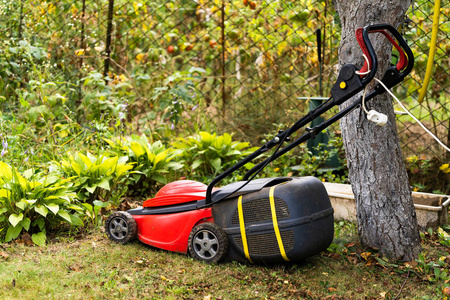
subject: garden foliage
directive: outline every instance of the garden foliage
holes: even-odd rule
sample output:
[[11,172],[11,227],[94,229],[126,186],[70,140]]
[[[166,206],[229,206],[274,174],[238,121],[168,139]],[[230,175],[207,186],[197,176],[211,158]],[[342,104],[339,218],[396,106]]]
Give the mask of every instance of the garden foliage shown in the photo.
[[[315,95],[320,89],[316,79],[319,62],[315,47],[315,29],[327,23],[330,46],[324,58],[324,70],[335,64],[339,37],[338,18],[332,14],[322,14],[314,3],[322,5],[327,1],[302,1],[298,2],[264,1],[255,9],[236,0],[225,4],[226,21],[222,24],[221,7],[214,1],[138,1],[133,2],[121,0],[116,5],[117,35],[126,32],[126,38],[115,40],[109,72],[104,72],[105,45],[103,39],[106,27],[102,20],[103,1],[89,1],[85,12],[79,1],[59,1],[58,6],[48,1],[21,0],[19,5],[14,1],[4,1],[0,6],[0,142],[0,242],[9,242],[28,232],[36,244],[42,245],[58,230],[75,230],[100,224],[102,210],[117,208],[126,197],[151,197],[163,184],[183,178],[207,182],[253,151],[263,138],[262,132],[272,131],[271,138],[279,128],[271,123],[298,118],[299,111],[306,112],[306,102],[299,102],[296,96]],[[300,147],[271,163],[260,176],[297,176],[314,175],[324,180],[347,182],[343,147],[339,137],[335,137],[315,155],[307,147]],[[415,187],[423,191],[449,192],[449,166],[441,160],[420,158],[408,161]],[[406,30],[406,36],[416,39],[420,49],[429,41],[420,37],[420,30],[410,29]],[[323,168],[331,156],[337,156],[342,164],[337,170]],[[242,179],[244,169],[224,180],[223,184]],[[436,173],[447,179],[434,189],[432,179]],[[415,47],[418,66],[426,63],[425,55]],[[418,9],[411,17],[419,24],[425,19]],[[323,82],[332,83],[333,72],[322,73]],[[408,94],[414,93],[418,83],[413,81],[408,88]],[[236,70],[231,77],[222,78],[220,73]],[[430,107],[435,107],[442,97],[437,101],[428,99]],[[423,75],[413,71],[414,80]],[[324,86],[322,93],[327,94],[329,86]],[[295,102],[282,103],[288,98]]]

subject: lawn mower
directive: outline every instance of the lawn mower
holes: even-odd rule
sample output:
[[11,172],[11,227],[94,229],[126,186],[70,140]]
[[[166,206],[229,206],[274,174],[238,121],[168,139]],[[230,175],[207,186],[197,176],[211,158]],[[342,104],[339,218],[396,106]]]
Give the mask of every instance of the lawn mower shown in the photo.
[[[284,131],[280,131],[275,137],[248,156],[212,180],[209,185],[189,180],[182,180],[169,183],[159,190],[154,198],[146,200],[140,208],[112,213],[105,222],[106,235],[113,241],[120,243],[127,243],[137,237],[141,242],[161,249],[190,255],[196,259],[211,263],[216,263],[224,259],[264,264],[303,260],[328,248],[334,237],[334,226],[333,211],[326,189],[320,180],[311,176],[301,177],[255,178],[258,173],[271,162],[300,144],[314,137],[329,126],[366,102],[385,91],[380,84],[375,85],[374,90],[364,95],[336,114],[313,128],[305,128],[303,135],[290,143],[290,136],[333,107],[341,104],[351,97],[362,91],[374,77],[377,69],[377,59],[369,38],[369,33],[381,33],[391,42],[399,54],[398,62],[388,68],[381,81],[387,88],[391,88],[401,82],[411,71],[414,63],[412,52],[398,31],[390,25],[380,24],[367,26],[356,31],[356,36],[364,55],[365,63],[359,71],[354,64],[345,64],[340,70],[329,99],[300,119],[291,127]],[[242,180],[219,188],[214,186],[226,177],[272,148],[275,148],[271,155],[248,171]],[[387,117],[371,109],[367,116],[369,120],[379,125],[385,124]]]

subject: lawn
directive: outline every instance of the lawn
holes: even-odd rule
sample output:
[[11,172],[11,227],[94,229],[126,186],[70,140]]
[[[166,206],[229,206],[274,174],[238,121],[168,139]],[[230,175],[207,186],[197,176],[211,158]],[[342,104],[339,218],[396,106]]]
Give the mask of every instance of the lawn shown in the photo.
[[0,299],[189,299],[444,299],[448,284],[447,274],[450,248],[441,244],[437,232],[422,233],[423,252],[417,261],[408,263],[392,263],[385,260],[373,249],[363,249],[357,242],[354,225],[346,223],[336,224],[338,234],[329,250],[300,262],[280,265],[260,266],[231,262],[209,265],[184,255],[158,250],[136,241],[126,245],[113,244],[100,229],[76,237],[58,238],[44,247],[38,247],[27,241],[26,236],[13,243],[0,245]]

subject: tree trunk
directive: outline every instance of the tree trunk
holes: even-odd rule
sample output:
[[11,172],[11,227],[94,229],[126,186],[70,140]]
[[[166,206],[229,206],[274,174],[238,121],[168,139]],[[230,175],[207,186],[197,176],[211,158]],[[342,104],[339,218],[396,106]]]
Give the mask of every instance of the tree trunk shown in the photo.
[[[384,127],[380,127],[367,120],[365,112],[361,109],[354,111],[341,120],[341,127],[348,164],[349,176],[355,196],[357,213],[358,229],[360,240],[363,245],[379,249],[381,254],[392,260],[410,261],[417,258],[420,248],[420,239],[415,212],[407,175],[403,160],[396,127],[394,111],[390,96],[386,93],[366,103],[367,109],[374,109],[388,116],[388,122]],[[382,0],[378,1],[366,0],[333,0],[334,5],[340,17],[342,28],[342,37],[339,50],[340,65],[351,63],[362,66],[363,61],[362,52],[357,43],[355,36],[355,30],[366,25],[384,23],[390,24],[397,28],[402,19],[411,1],[399,0]],[[381,34],[372,33],[370,37],[377,54],[379,65],[376,77],[381,79],[382,75],[389,65],[392,46]],[[341,105],[340,110],[349,105],[356,97]],[[370,84],[368,91],[372,90],[374,84]]]

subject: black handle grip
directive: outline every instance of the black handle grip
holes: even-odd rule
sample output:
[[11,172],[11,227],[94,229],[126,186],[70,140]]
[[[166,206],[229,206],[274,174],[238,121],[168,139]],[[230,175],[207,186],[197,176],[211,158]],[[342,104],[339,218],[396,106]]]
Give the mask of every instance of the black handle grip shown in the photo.
[[407,63],[406,68],[403,69],[400,73],[402,79],[408,75],[411,71],[413,69],[414,63],[414,56],[411,49],[406,42],[402,36],[392,25],[386,24],[377,24],[375,25],[370,25],[365,27],[369,33],[372,32],[376,32],[380,31],[385,30],[391,33],[395,38],[406,55],[407,59]]

